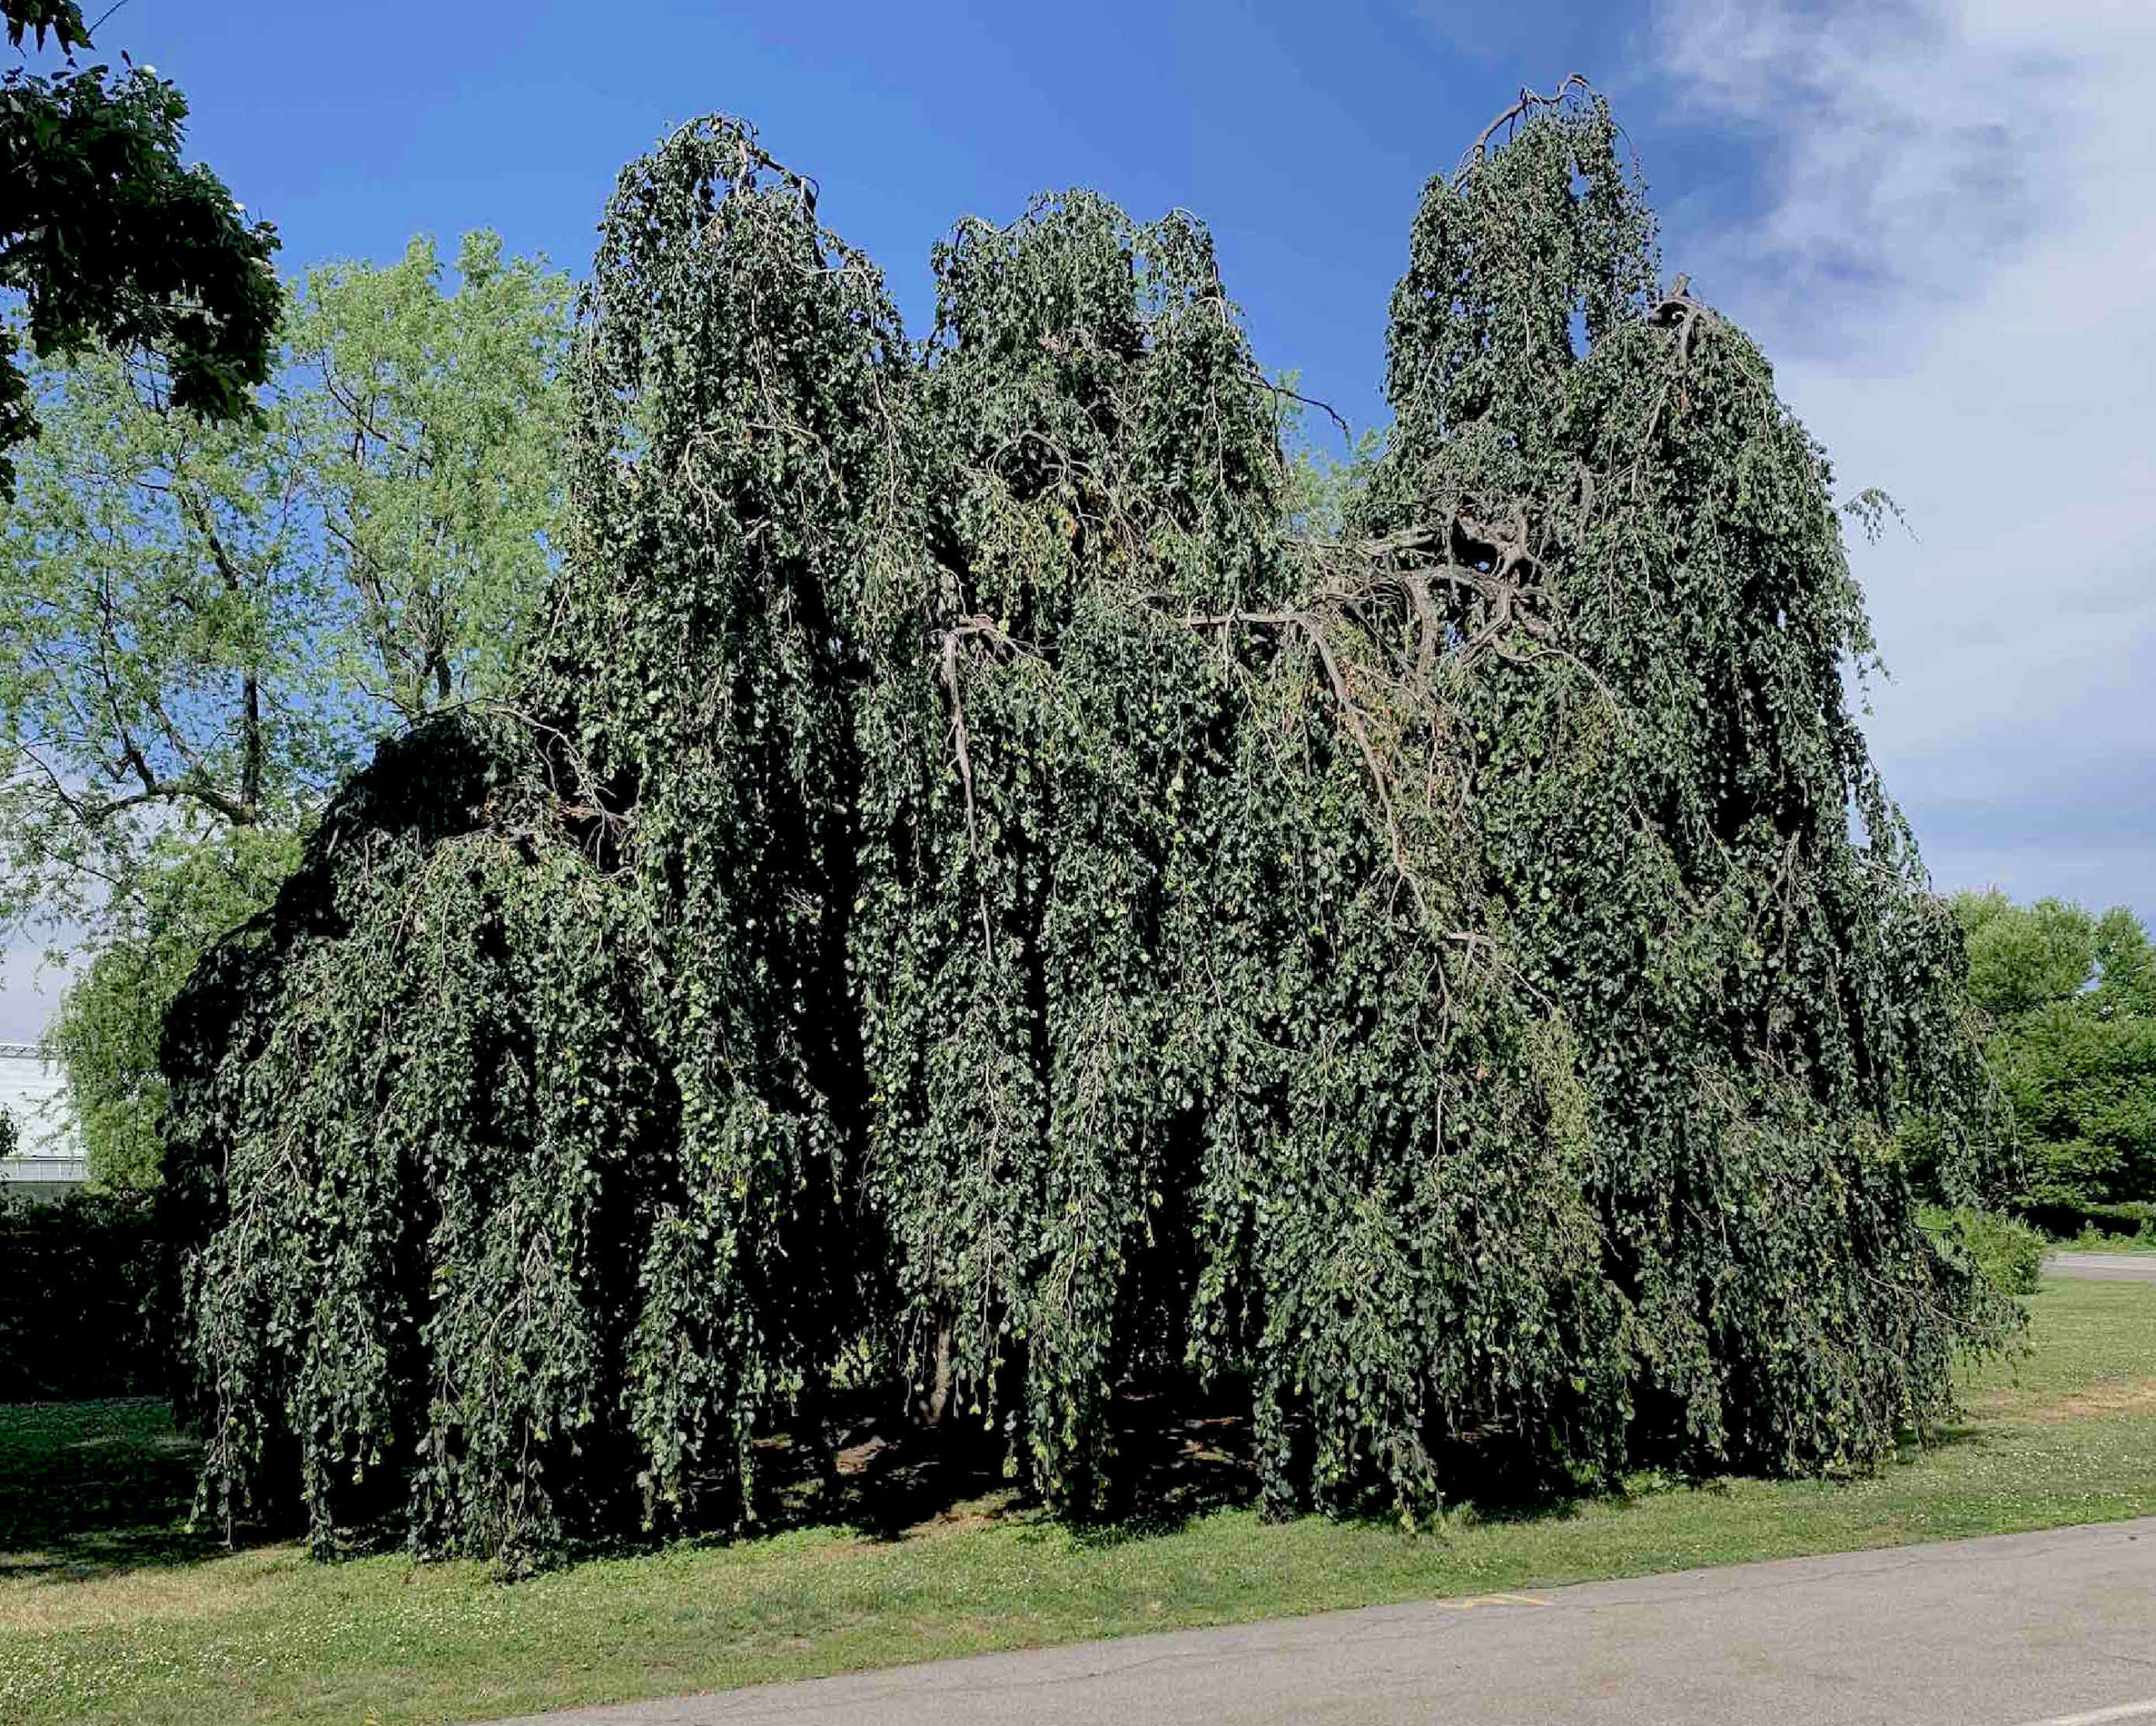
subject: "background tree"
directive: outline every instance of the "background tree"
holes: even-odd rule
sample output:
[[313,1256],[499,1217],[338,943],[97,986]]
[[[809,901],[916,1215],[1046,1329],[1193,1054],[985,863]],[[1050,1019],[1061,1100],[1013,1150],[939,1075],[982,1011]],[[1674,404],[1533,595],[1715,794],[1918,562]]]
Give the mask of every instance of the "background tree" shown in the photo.
[[13,67],[0,81],[0,291],[21,296],[23,319],[0,323],[0,498],[13,488],[13,448],[38,433],[37,393],[13,356],[22,337],[45,360],[72,356],[97,344],[125,355],[159,357],[173,405],[221,420],[247,419],[271,367],[281,295],[269,261],[279,242],[270,223],[252,222],[214,174],[179,161],[187,104],[177,88],[146,67],[77,66],[73,56],[93,46],[76,0],[4,0],[9,45],[53,44],[65,57],[65,68],[45,76]]
[[1953,907],[1967,932],[1972,995],[1993,1023],[1988,1053],[2029,1157],[2027,1200],[2048,1224],[2072,1228],[2077,1214],[2108,1205],[2156,1205],[2156,955],[2144,927],[2125,906],[2096,916],[2078,905],[2048,898],[2023,908],[1995,890],[1956,895]]
[[69,991],[53,1035],[78,1098],[95,1179],[140,1179],[152,1171],[157,1018],[202,946],[267,902],[307,825],[371,740],[444,703],[494,694],[549,566],[560,493],[561,369],[569,329],[566,283],[536,261],[504,262],[497,238],[479,232],[464,242],[456,292],[425,241],[387,270],[348,265],[319,270],[293,295],[286,363],[254,420],[220,426],[178,408],[165,367],[99,355],[41,378],[47,430],[25,457],[19,496],[0,513],[0,922],[44,930],[94,961]]
[[46,430],[26,460],[19,496],[0,518],[0,735],[8,757],[0,790],[0,912],[11,925],[35,922],[125,932],[136,911],[138,880],[169,845],[213,831],[267,826],[292,831],[349,763],[366,729],[364,716],[336,687],[334,644],[321,622],[338,611],[337,596],[309,541],[304,481],[291,444],[255,425],[215,425],[173,410],[163,372],[154,365],[98,355],[46,382]]
[[387,269],[338,263],[311,271],[297,291],[288,325],[288,363],[280,383],[280,409],[321,526],[327,566],[350,608],[339,669],[385,715],[408,724],[445,703],[500,691],[558,551],[566,408],[563,378],[571,328],[569,281],[537,259],[504,259],[499,236],[482,230],[465,235],[455,261],[456,291],[443,291],[444,267],[431,239],[419,238]]
[[136,883],[131,927],[108,936],[69,984],[43,1044],[67,1075],[70,1103],[94,1185],[108,1190],[150,1188],[158,1182],[163,1160],[165,1082],[157,1066],[163,1013],[207,948],[267,905],[299,855],[300,835],[288,827],[227,826],[191,836],[173,831],[161,836]]

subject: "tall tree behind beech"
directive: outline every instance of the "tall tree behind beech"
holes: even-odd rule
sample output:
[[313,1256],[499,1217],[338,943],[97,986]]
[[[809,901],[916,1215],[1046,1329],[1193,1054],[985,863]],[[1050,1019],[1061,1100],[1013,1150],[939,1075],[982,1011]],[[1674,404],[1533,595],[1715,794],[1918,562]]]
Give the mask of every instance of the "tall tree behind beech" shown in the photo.
[[163,366],[100,356],[38,377],[45,431],[23,457],[20,496],[0,510],[0,922],[45,933],[89,963],[67,997],[51,1038],[77,1096],[95,1178],[125,1184],[153,1177],[156,1163],[156,1026],[164,1003],[203,948],[267,901],[328,793],[380,736],[444,703],[496,692],[556,553],[568,288],[538,262],[504,260],[495,236],[475,232],[460,248],[454,292],[430,242],[387,268],[339,264],[313,271],[292,295],[283,366],[253,422],[216,426],[179,407]]

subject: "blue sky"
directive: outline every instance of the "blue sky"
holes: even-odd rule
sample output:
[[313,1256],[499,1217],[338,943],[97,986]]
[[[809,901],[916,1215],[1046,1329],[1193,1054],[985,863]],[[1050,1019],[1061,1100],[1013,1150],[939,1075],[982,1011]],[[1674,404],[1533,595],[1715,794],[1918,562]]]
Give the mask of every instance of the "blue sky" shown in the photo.
[[[334,255],[392,259],[411,234],[486,226],[579,272],[615,171],[673,122],[716,107],[753,118],[775,156],[818,177],[825,219],[881,262],[910,323],[928,317],[927,248],[960,215],[1007,219],[1035,190],[1090,184],[1143,216],[1181,205],[1208,221],[1262,356],[1362,425],[1380,418],[1385,308],[1417,193],[1518,89],[1583,72],[1614,98],[1664,217],[1668,264],[1764,340],[1786,395],[1828,446],[1845,490],[1881,484],[1908,507],[1919,534],[1856,553],[1892,681],[1871,692],[1873,744],[1940,883],[2156,906],[2156,8],[2143,0],[1550,0],[1088,6],[354,3],[323,0],[128,0],[99,38],[177,79],[195,107],[189,147],[282,232],[288,270]],[[0,1037],[35,1034],[57,984],[14,951],[0,994]]]
[[[670,123],[718,107],[754,120],[775,156],[818,177],[827,219],[883,265],[910,320],[928,317],[928,245],[963,214],[1007,217],[1039,189],[1091,185],[1143,214],[1180,205],[1202,215],[1218,235],[1230,280],[1272,362],[1300,365],[1365,420],[1378,413],[1385,302],[1420,183],[1457,152],[1524,78],[1550,85],[1572,64],[1563,53],[1463,51],[1449,31],[1407,4],[1093,6],[1089,8],[655,5],[179,5],[173,0],[131,0],[108,33],[180,81],[197,109],[191,141],[253,211],[280,223],[287,268],[332,252],[392,257],[412,231],[496,226],[515,251],[536,248],[579,270],[617,167]],[[1605,61],[1622,51],[1622,33],[1579,32]]]

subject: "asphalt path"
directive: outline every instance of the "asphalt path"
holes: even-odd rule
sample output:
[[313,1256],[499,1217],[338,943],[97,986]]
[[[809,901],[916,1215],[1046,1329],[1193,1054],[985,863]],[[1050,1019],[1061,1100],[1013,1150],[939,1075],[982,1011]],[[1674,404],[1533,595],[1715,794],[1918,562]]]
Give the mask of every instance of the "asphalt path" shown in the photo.
[[526,1719],[517,1726],[1337,1726],[1541,1722],[1551,1726],[2068,1726],[2156,1719],[2156,1518],[2059,1531],[1444,1600],[990,1656]]
[[2059,1253],[2046,1256],[2043,1267],[2047,1273],[2070,1279],[2113,1281],[2156,1282],[2156,1253]]

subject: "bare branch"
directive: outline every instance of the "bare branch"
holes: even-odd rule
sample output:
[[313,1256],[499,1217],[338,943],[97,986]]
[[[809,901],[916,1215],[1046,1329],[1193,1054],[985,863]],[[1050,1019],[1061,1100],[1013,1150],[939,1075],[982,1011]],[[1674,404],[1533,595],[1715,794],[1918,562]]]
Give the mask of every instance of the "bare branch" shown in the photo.
[[1555,92],[1545,96],[1523,86],[1518,99],[1486,125],[1460,162],[1452,182],[1456,188],[1472,168],[1486,159],[1492,142],[1499,131],[1512,127],[1534,110],[1559,106],[1576,94],[1592,94],[1592,87],[1583,75],[1573,72],[1566,77]]

